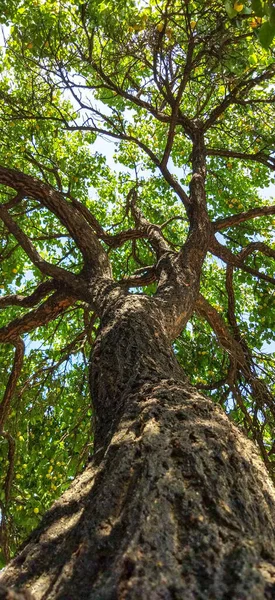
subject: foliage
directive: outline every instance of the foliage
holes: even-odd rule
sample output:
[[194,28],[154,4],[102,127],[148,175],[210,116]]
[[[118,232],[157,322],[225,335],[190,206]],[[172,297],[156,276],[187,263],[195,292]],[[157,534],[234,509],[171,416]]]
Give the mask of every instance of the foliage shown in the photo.
[[[138,189],[138,206],[145,220],[157,226],[173,252],[179,251],[188,233],[187,191],[192,177],[192,126],[197,123],[204,131],[207,170],[206,193],[208,210],[215,232],[201,275],[201,295],[189,323],[174,343],[175,351],[193,384],[207,393],[256,441],[270,472],[273,458],[274,393],[274,241],[275,207],[262,191],[274,183],[275,160],[274,155],[274,7],[272,2],[188,1],[133,1],[23,0],[19,3],[10,1],[0,3],[5,42],[2,49],[0,95],[1,140],[0,164],[44,181],[48,191],[54,187],[77,213],[85,213],[92,230],[108,253],[116,281],[123,281],[133,292],[155,294],[157,278],[155,267],[158,257],[152,240],[128,202],[132,188]],[[98,326],[97,315],[85,299],[71,299],[46,314],[43,305],[50,304],[56,280],[34,260],[4,218],[1,227],[1,367],[2,417],[0,431],[2,563],[37,522],[42,513],[86,464],[92,449],[92,414],[87,385],[87,367]],[[63,218],[33,195],[12,185],[12,170],[10,184],[1,179],[1,202],[47,263],[79,275],[85,265],[82,250]],[[20,359],[21,338],[25,345],[25,362]],[[106,138],[115,142],[107,153]],[[108,165],[111,151],[116,159]]]

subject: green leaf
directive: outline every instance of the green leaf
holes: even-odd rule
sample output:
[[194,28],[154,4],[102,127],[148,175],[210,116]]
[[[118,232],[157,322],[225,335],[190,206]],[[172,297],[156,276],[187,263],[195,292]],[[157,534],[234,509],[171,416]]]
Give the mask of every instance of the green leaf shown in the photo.
[[234,18],[238,13],[234,8],[232,4],[233,3],[229,1],[231,0],[226,0],[225,5],[225,9],[230,19]]
[[251,6],[252,6],[253,11],[254,11],[256,16],[261,17],[264,15],[264,5],[262,1],[260,0],[252,0]]
[[274,29],[275,27],[275,8],[273,5],[270,10],[269,19],[270,24]]
[[259,31],[259,40],[263,48],[268,49],[270,46],[273,40],[275,33],[275,27],[274,27],[267,21],[265,22],[264,22]]

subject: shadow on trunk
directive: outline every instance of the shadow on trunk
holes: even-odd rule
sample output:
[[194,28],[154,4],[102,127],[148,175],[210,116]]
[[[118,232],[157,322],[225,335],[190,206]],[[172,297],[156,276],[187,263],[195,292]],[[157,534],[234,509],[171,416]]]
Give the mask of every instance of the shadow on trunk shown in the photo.
[[29,586],[36,599],[147,600],[210,600],[258,600],[275,598],[274,540],[274,498],[271,486],[253,445],[229,421],[222,411],[183,382],[175,379],[164,379],[153,385],[145,384],[125,401],[124,413],[99,465],[96,454],[92,462],[45,516],[39,529],[34,532],[23,550],[4,572],[2,580],[6,585]]

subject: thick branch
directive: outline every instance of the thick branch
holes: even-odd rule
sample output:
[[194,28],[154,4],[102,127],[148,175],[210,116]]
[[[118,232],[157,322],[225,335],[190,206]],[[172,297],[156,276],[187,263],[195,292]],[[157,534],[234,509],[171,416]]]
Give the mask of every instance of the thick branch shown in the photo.
[[125,284],[127,288],[131,287],[136,287],[148,285],[156,281],[157,279],[156,270],[155,266],[149,266],[138,270],[135,274],[124,278],[118,283]]
[[53,280],[41,283],[29,296],[24,296],[17,294],[12,295],[8,295],[0,297],[0,309],[9,306],[20,306],[28,308],[36,305],[43,298],[50,292],[54,289],[55,285]]
[[264,165],[268,167],[272,170],[275,170],[275,159],[271,156],[265,155],[263,152],[259,152],[252,154],[230,150],[222,149],[207,148],[206,153],[209,156],[218,156],[232,158],[237,158],[243,160],[253,161]]
[[3,205],[0,205],[0,217],[3,221],[8,229],[19,243],[34,265],[44,274],[51,277],[55,277],[55,278],[68,283],[73,283],[76,278],[75,276],[66,270],[44,260],[37,251],[29,238],[20,228]]
[[[75,241],[83,256],[86,262],[96,269],[98,275],[111,276],[110,265],[106,254],[85,218],[77,212],[71,204],[65,200],[64,196],[50,185],[14,169],[10,169],[0,166],[0,183],[6,185],[27,196],[38,200],[44,206],[54,213],[69,232]],[[53,273],[46,273],[51,275]]]
[[0,432],[2,432],[5,421],[9,411],[10,402],[14,393],[18,378],[20,374],[23,363],[24,352],[25,346],[23,340],[18,337],[12,341],[12,342],[15,347],[15,352],[13,366],[6,387],[3,399],[0,405]]
[[105,242],[109,247],[114,248],[119,247],[129,240],[139,239],[145,236],[141,231],[131,229],[124,231],[118,233],[113,235],[108,234],[103,228],[99,222],[86,206],[76,199],[70,195],[69,196],[73,205],[84,217],[89,224],[95,232],[98,238]]
[[[46,261],[41,257],[28,237],[19,227],[5,208],[0,203],[0,217],[17,240],[32,262],[42,273],[48,276],[53,277],[55,281],[61,283],[69,290],[69,294],[75,294],[76,298],[78,298],[88,302],[92,302],[91,292],[87,286],[88,282],[92,282],[98,273],[90,270],[88,264],[85,265],[86,271],[85,273],[83,268],[81,275],[77,275]],[[106,279],[111,280],[107,276]],[[109,260],[107,264],[109,265]]]
[[275,214],[275,205],[272,206],[256,207],[244,212],[229,216],[222,219],[219,219],[213,223],[214,231],[216,232],[229,227],[238,225],[240,223],[257,217],[266,216],[270,215]]
[[190,203],[187,211],[190,224],[188,235],[186,240],[178,254],[167,253],[159,261],[157,268],[159,275],[158,295],[168,301],[173,303],[173,334],[178,335],[189,319],[193,311],[199,289],[202,265],[209,247],[212,231],[207,211],[205,189],[205,180],[206,172],[204,142],[202,131],[199,127],[193,134],[193,144],[192,159],[193,173],[190,185]]
[[0,329],[0,342],[7,342],[14,343],[18,336],[25,334],[39,326],[44,325],[53,320],[60,314],[63,312],[76,301],[75,297],[66,295],[60,292],[56,292],[46,300],[40,306],[21,317],[15,319],[8,324]]

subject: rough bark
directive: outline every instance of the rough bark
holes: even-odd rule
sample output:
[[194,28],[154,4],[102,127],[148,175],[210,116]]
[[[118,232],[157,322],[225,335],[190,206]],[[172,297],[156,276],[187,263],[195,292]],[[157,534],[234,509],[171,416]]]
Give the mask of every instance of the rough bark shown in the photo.
[[275,542],[274,538],[275,496],[265,470],[254,447],[228,419],[222,411],[190,386],[177,362],[162,322],[162,309],[145,296],[126,296],[105,310],[91,365],[91,385],[95,408],[95,454],[92,461],[64,495],[55,503],[19,554],[4,571],[1,580],[6,586],[27,587],[37,600],[169,600],[270,600],[275,597]]

